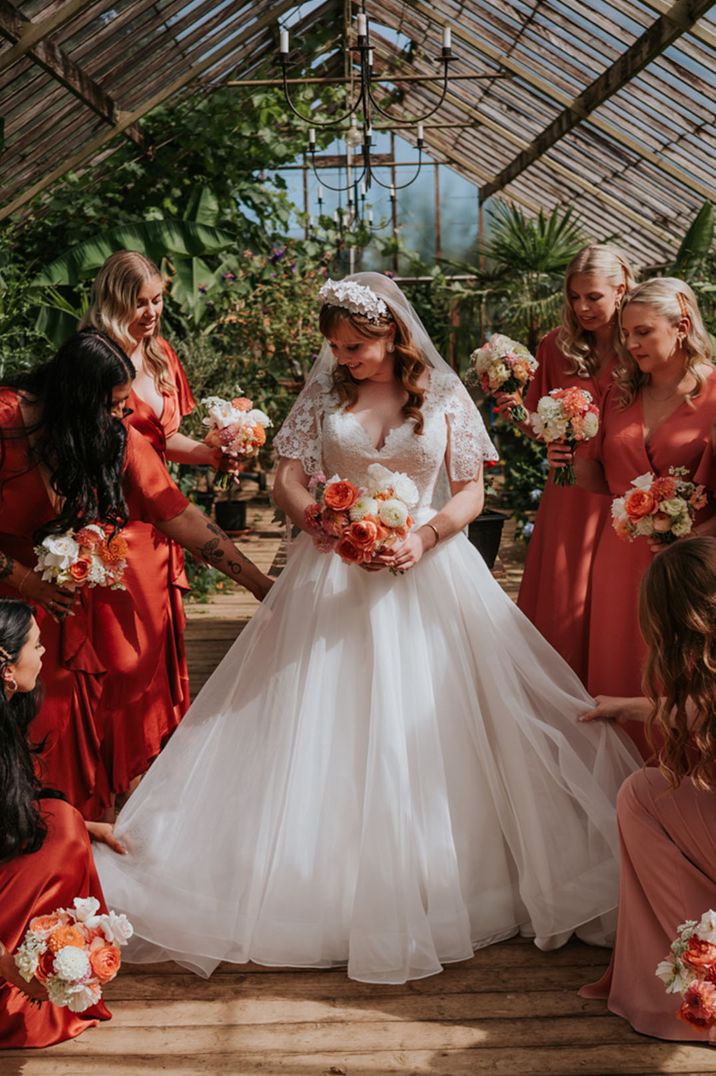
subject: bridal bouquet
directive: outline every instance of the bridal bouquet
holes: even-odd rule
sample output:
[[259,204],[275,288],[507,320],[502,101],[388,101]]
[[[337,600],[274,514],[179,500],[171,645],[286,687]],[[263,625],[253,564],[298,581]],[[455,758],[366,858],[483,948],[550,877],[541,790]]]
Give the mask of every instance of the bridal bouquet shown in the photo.
[[88,524],[78,530],[48,536],[33,549],[38,559],[33,569],[42,575],[43,580],[51,581],[60,586],[76,588],[86,585],[90,587],[103,586],[112,589],[125,589],[122,582],[128,550],[127,541],[119,534],[114,534],[111,525]]
[[[204,442],[213,448],[218,448],[233,461],[243,460],[256,454],[266,441],[266,428],[272,425],[270,418],[262,411],[253,407],[252,401],[245,397],[238,397],[229,401],[215,396],[202,399],[201,403],[207,410],[207,416],[202,419],[202,424],[210,428]],[[231,474],[226,472],[217,476],[213,485],[220,489],[227,489],[236,478]]]
[[[472,352],[470,357],[474,372],[484,393],[490,396],[499,391],[504,392],[522,391],[534,377],[538,367],[537,361],[525,346],[501,334],[494,334],[486,344]],[[510,420],[516,423],[527,422],[528,414],[524,407],[520,405],[511,409]]]
[[679,1019],[705,1032],[716,1026],[716,912],[709,910],[703,914],[700,921],[686,921],[678,927],[677,937],[671,945],[669,956],[658,965],[655,973],[664,982],[667,993],[680,993],[683,1001],[676,1015]]
[[323,552],[336,552],[347,564],[365,564],[406,537],[413,523],[409,510],[417,504],[419,497],[417,487],[406,474],[391,471],[379,464],[368,466],[365,484],[360,487],[336,475],[327,481],[324,475],[316,475],[308,486],[316,501],[305,509],[305,521],[317,548]]
[[99,901],[92,897],[75,898],[72,909],[63,909],[33,918],[14,958],[21,975],[28,983],[34,978],[45,987],[50,1001],[58,1007],[67,1007],[74,1012],[82,1012],[101,1001],[103,986],[115,977],[121,965],[120,948],[132,937],[133,929],[125,915],[112,912],[98,915]]
[[612,525],[618,536],[624,540],[631,541],[638,537],[645,537],[653,541],[668,544],[691,533],[696,512],[708,502],[704,487],[696,484],[686,478],[688,471],[683,467],[671,467],[667,476],[658,477],[651,473],[646,473],[633,480],[630,489],[621,497],[615,498],[611,507]]
[[[599,409],[592,401],[592,396],[587,390],[576,387],[554,389],[540,399],[537,406],[537,412],[530,415],[530,423],[537,437],[547,444],[557,441],[565,441],[570,448],[595,436],[599,427]],[[575,473],[571,463],[564,467],[554,469],[553,480],[556,485],[565,486],[575,484]]]

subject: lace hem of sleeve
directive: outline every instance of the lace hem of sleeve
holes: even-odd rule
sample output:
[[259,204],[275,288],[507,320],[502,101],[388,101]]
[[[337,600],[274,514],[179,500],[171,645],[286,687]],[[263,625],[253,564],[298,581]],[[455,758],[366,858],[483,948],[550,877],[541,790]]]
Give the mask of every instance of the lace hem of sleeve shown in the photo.
[[442,388],[444,410],[449,423],[450,435],[449,474],[452,481],[469,481],[475,478],[481,465],[486,461],[497,461],[499,456],[487,433],[483,419],[464,386],[456,376],[448,378]]
[[322,377],[315,377],[300,393],[287,417],[273,441],[273,446],[280,457],[299,460],[307,476],[318,473],[321,469],[322,455],[322,422],[324,411],[326,393],[330,390],[330,384]]

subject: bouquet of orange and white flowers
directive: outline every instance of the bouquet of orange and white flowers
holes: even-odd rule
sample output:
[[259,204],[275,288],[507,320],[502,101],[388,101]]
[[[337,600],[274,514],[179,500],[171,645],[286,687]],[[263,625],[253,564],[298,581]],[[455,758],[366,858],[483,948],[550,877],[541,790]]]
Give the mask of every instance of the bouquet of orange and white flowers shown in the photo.
[[679,1019],[705,1032],[716,1026],[716,912],[709,910],[703,914],[700,921],[686,921],[679,926],[677,937],[671,945],[668,957],[657,965],[656,974],[664,983],[667,993],[680,993],[683,1001],[676,1014]]
[[696,512],[707,504],[707,496],[703,487],[687,479],[688,471],[683,467],[671,467],[667,476],[657,476],[650,472],[640,476],[632,481],[630,489],[621,497],[615,498],[611,507],[612,525],[618,536],[624,540],[631,541],[638,537],[645,537],[653,541],[668,544],[691,533]]
[[[599,426],[599,409],[592,401],[592,397],[589,391],[576,387],[552,389],[548,394],[540,398],[537,407],[537,412],[530,415],[530,423],[537,437],[547,444],[560,440],[564,441],[573,449],[579,443],[589,440],[597,434]],[[575,473],[571,463],[566,466],[553,470],[553,480],[556,485],[566,486],[575,484]]]
[[122,581],[127,562],[128,545],[122,534],[114,534],[112,525],[88,524],[77,530],[48,536],[33,549],[38,559],[33,569],[42,575],[43,580],[49,580],[60,586],[76,588],[86,585],[90,587],[105,586],[111,589],[125,589]]
[[[484,393],[491,396],[498,392],[509,392],[522,391],[534,377],[538,367],[537,361],[525,346],[501,334],[494,334],[486,344],[472,352],[470,357],[474,372]],[[527,411],[521,404],[511,409],[510,420],[517,423],[525,422],[528,417]]]
[[115,977],[121,965],[120,947],[126,944],[133,934],[133,928],[125,915],[112,912],[98,915],[99,901],[92,897],[75,898],[72,909],[61,909],[32,919],[22,942],[14,956],[16,965],[21,975],[28,983],[34,978],[45,987],[49,1000],[58,1007],[67,1007],[74,1012],[82,1012],[101,1001],[103,986]]
[[[229,401],[215,396],[202,399],[201,403],[207,410],[207,416],[202,419],[202,424],[210,428],[204,442],[213,448],[220,448],[222,453],[234,461],[243,460],[255,455],[266,442],[266,428],[272,425],[270,418],[262,410],[254,408],[251,400],[241,395]],[[226,489],[236,480],[234,474],[224,473],[216,477],[214,484],[217,488]]]
[[407,536],[413,523],[409,510],[418,503],[419,495],[414,482],[405,474],[391,471],[379,464],[368,466],[365,484],[359,486],[336,475],[327,480],[324,475],[316,475],[308,486],[317,500],[305,510],[305,521],[317,548],[323,552],[336,552],[346,563],[365,564]]

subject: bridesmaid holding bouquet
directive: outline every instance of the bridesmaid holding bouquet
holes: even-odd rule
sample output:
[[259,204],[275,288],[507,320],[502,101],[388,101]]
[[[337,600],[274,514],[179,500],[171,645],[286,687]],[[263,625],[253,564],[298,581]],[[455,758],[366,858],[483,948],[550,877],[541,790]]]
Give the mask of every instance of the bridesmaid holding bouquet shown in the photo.
[[[588,658],[588,594],[591,563],[597,537],[608,512],[607,498],[572,485],[556,485],[552,472],[543,492],[528,552],[518,600],[519,607],[585,683]],[[613,376],[616,365],[615,338],[619,305],[635,279],[626,258],[614,247],[606,244],[585,247],[571,262],[565,274],[562,325],[545,336],[537,349],[538,370],[523,402],[528,413],[536,413],[539,400],[553,390],[574,387],[587,390],[598,405]],[[502,410],[509,410],[521,402],[513,395],[497,397]],[[560,459],[565,446],[557,441],[550,447],[550,458]],[[530,435],[535,436],[528,422],[521,428]]]

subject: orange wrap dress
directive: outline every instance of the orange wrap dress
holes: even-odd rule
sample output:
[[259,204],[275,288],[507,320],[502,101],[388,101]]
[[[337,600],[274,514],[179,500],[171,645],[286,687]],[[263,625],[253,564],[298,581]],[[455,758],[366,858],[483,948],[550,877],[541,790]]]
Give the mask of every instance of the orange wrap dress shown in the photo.
[[[35,610],[45,649],[42,674],[44,702],[29,731],[32,742],[45,744],[40,758],[42,783],[63,793],[74,806],[91,817],[110,803],[111,773],[103,762],[106,752],[104,740],[109,733],[102,696],[107,673],[126,665],[126,650],[141,633],[137,622],[143,610],[134,608],[130,591],[81,588],[72,614],[58,624],[41,606]],[[33,534],[56,516],[40,471],[31,462],[17,392],[0,388],[0,425],[5,433],[0,464],[0,551],[28,566],[35,564]],[[174,484],[161,460],[141,435],[131,428],[128,433],[123,485],[130,517],[150,525],[179,516],[189,503]],[[107,595],[116,598],[124,616],[108,615]],[[0,581],[0,597],[18,597],[16,589]]]
[[[102,748],[103,760],[113,793],[126,792],[132,779],[144,773],[189,708],[190,696],[184,641],[185,616],[181,594],[189,590],[182,548],[137,515],[121,532],[129,545],[128,565],[124,579],[126,591],[97,591],[98,651],[107,670],[102,699],[102,722],[105,728]],[[196,405],[177,356],[167,342],[161,340],[176,389],[164,395],[161,417],[132,391],[126,405],[131,411],[125,423],[144,438],[164,468],[166,461],[166,440],[179,429],[180,422]]]
[[[556,486],[550,474],[543,491],[528,552],[518,598],[518,606],[585,683],[588,669],[588,616],[590,572],[598,536],[609,514],[609,499],[576,486]],[[544,337],[537,350],[538,370],[525,399],[525,406],[529,413],[535,412],[540,398],[556,388],[576,387],[588,390],[597,405],[610,383],[616,362],[615,356],[603,368],[598,378],[583,378],[567,372],[567,361],[557,345],[556,339],[559,330],[555,329]]]
[[[9,952],[14,952],[22,941],[31,919],[71,905],[76,897],[95,897],[100,903],[102,913],[107,911],[93,861],[88,833],[82,816],[65,801],[42,799],[39,807],[47,825],[47,835],[39,851],[0,863],[0,938]],[[0,1049],[30,1047],[43,1048],[72,1038],[112,1016],[102,1001],[79,1015],[47,1003],[35,1006],[13,985],[0,978]],[[5,1071],[0,1060],[0,1071]]]

